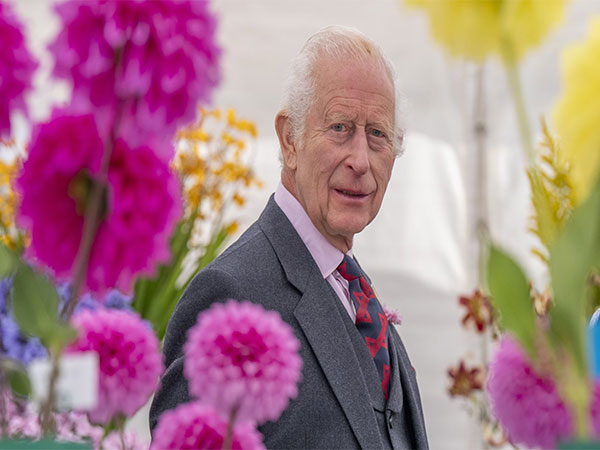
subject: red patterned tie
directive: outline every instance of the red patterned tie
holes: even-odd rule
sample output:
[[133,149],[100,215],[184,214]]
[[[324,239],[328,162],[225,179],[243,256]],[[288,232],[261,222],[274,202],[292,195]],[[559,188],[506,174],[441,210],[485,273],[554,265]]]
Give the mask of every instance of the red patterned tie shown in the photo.
[[390,361],[388,347],[388,321],[378,300],[365,275],[353,258],[346,255],[337,269],[341,276],[349,282],[349,295],[356,309],[356,326],[363,337],[372,356],[380,378],[385,397],[387,400],[390,375]]

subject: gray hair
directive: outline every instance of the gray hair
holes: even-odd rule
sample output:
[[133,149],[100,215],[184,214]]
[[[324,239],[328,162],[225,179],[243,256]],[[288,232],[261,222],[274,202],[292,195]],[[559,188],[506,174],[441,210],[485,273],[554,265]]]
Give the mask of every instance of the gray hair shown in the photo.
[[359,31],[349,27],[335,25],[323,28],[310,37],[300,52],[292,61],[289,75],[286,82],[281,109],[290,120],[292,132],[291,138],[302,144],[306,117],[314,99],[316,86],[314,69],[315,63],[322,58],[326,57],[331,59],[350,58],[361,60],[374,60],[380,67],[384,69],[392,82],[395,94],[394,103],[395,107],[393,147],[394,152],[397,156],[401,154],[404,132],[401,117],[401,95],[398,90],[395,71],[392,63],[384,54],[376,43]]

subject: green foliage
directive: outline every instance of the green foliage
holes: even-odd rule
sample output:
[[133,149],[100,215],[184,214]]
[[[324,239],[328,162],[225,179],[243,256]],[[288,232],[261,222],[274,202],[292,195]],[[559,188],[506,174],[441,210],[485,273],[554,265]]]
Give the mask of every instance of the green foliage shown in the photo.
[[552,342],[556,345],[567,349],[573,355],[579,373],[586,373],[586,364],[584,342],[586,299],[588,280],[592,270],[600,268],[600,184],[599,182],[584,203],[574,210],[561,233],[550,248],[550,272],[554,297],[554,305],[550,312]]
[[5,244],[0,243],[0,278],[5,278],[11,275],[16,269],[18,263],[18,259],[10,249],[4,245]]
[[576,204],[576,200],[569,172],[569,166],[561,162],[558,156],[559,149],[550,132],[543,117],[541,122],[544,139],[541,145],[541,163],[537,166],[532,166],[527,172],[530,184],[534,213],[530,230],[538,236],[545,249],[533,249],[533,253],[539,257],[547,264],[549,263],[547,256],[548,250],[563,228],[566,221]]
[[66,345],[76,337],[76,331],[60,320],[58,311],[59,303],[59,296],[53,283],[44,275],[33,270],[27,265],[20,263],[14,277],[12,289],[12,307],[15,318],[24,334],[38,337],[43,345],[51,352],[58,352]]
[[[172,259],[168,265],[161,265],[158,269],[157,277],[151,279],[145,278],[138,279],[135,286],[133,307],[143,319],[148,320],[152,325],[157,335],[161,341],[164,336],[169,319],[179,299],[193,276],[212,261],[219,253],[228,235],[227,227],[219,227],[204,250],[203,254],[196,261],[188,262],[186,257],[190,251],[188,245],[192,232],[193,221],[187,220],[179,223],[170,243]],[[191,270],[184,266],[184,260],[186,265],[191,266]]]
[[487,264],[487,282],[493,304],[499,314],[501,326],[518,338],[525,349],[529,352],[530,356],[534,357],[534,340],[536,332],[534,312],[529,292],[529,286],[525,274],[519,266],[512,258],[497,247],[492,246]]
[[4,358],[0,360],[0,366],[3,374],[6,378],[11,389],[16,395],[23,397],[28,397],[31,393],[31,385],[26,370],[23,365],[16,361],[8,358]]

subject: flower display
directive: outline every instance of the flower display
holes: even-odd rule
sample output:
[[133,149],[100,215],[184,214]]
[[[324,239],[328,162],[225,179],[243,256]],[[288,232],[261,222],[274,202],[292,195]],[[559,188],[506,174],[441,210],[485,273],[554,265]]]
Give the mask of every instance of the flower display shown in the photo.
[[406,5],[423,9],[428,14],[433,36],[451,55],[482,62],[486,57],[502,52],[502,40],[506,37],[510,42],[516,59],[521,58],[528,49],[537,45],[563,18],[566,0],[549,0],[542,2],[535,0],[516,0],[494,1],[466,0],[441,1],[437,0],[405,0]]
[[555,448],[560,439],[569,438],[573,433],[573,423],[567,407],[559,396],[554,383],[549,377],[539,375],[530,364],[524,352],[511,337],[506,336],[500,341],[500,346],[493,360],[490,364],[487,388],[493,411],[514,444],[522,444],[530,447]]
[[[154,438],[150,450],[177,449],[222,449],[227,426],[225,420],[212,409],[198,402],[191,402],[179,406],[162,414],[153,434]],[[231,449],[242,450],[254,450],[265,449],[260,435],[251,425],[242,423],[234,425]]]
[[461,396],[468,397],[473,391],[482,390],[483,386],[483,373],[479,367],[467,368],[463,360],[461,360],[458,366],[449,368],[447,373],[452,382],[448,390],[449,394],[452,396]]
[[[148,444],[133,431],[124,431],[123,436],[118,432],[112,431],[104,438],[104,428],[90,424],[85,414],[74,412],[54,413],[54,419],[56,423],[56,440],[60,442],[91,442],[94,449],[113,450],[144,450],[148,449]],[[38,413],[31,404],[15,401],[4,393],[1,398],[4,403],[3,409],[7,423],[6,436],[2,434],[2,430],[0,426],[0,437],[5,438],[25,438],[36,440],[42,439],[42,429],[40,425]],[[122,437],[126,447],[122,447],[121,438]]]
[[190,329],[184,349],[184,373],[187,379],[191,395],[212,406],[227,418],[235,410],[237,419],[261,423],[267,420],[275,421],[287,406],[289,399],[296,397],[302,361],[298,354],[299,344],[291,329],[281,318],[277,312],[264,310],[260,305],[230,300],[225,304],[215,304],[208,310],[199,314],[197,324]]
[[564,51],[562,58],[562,68],[564,84],[563,91],[553,110],[553,124],[559,136],[560,147],[559,152],[560,160],[568,164],[576,198],[581,201],[587,196],[594,185],[600,170],[600,130],[597,125],[600,118],[600,107],[597,100],[600,95],[600,66],[596,63],[600,50],[600,18],[596,18],[590,22],[587,40]]
[[132,416],[148,399],[158,385],[159,378],[163,370],[163,366],[159,343],[149,326],[133,313],[119,310],[99,309],[95,311],[85,310],[75,314],[72,319],[73,326],[80,332],[77,341],[68,348],[68,352],[96,351],[99,358],[99,382],[98,403],[95,409],[89,412],[90,419],[97,423],[106,423],[112,418],[119,415]]
[[470,296],[459,296],[459,304],[465,307],[467,311],[462,319],[463,326],[467,326],[470,323],[472,323],[477,332],[481,333],[489,326],[493,323],[494,315],[493,309],[489,298],[483,294],[482,290],[478,289]]
[[[16,188],[22,199],[17,222],[31,234],[31,244],[26,251],[26,256],[51,268],[60,281],[70,276],[82,236],[84,214],[95,176],[98,172],[103,145],[91,115],[75,116],[56,111],[51,120],[35,127],[28,157],[16,182]],[[169,237],[181,212],[181,208],[178,179],[149,147],[128,148],[124,141],[118,140],[112,153],[108,174],[108,190],[105,196],[104,212],[91,253],[85,282],[90,290],[101,292],[116,287],[125,292],[131,292],[134,276],[141,274],[153,274],[157,263],[166,262],[169,258]]]
[[106,0],[71,0],[56,6],[56,11],[60,17],[62,30],[50,47],[55,59],[54,76],[73,82],[73,107],[79,111],[95,110],[100,124],[100,131],[103,136],[119,122],[119,135],[131,146],[149,145],[168,161],[172,155],[172,139],[177,127],[195,119],[197,102],[209,100],[211,92],[220,79],[219,63],[220,51],[215,42],[216,20],[208,9],[208,2],[187,0],[173,1],[166,0],[117,2]]
[[27,107],[23,96],[32,86],[33,73],[37,67],[37,63],[26,48],[22,27],[13,13],[10,5],[5,2],[0,2],[0,131],[0,136],[9,135],[11,131],[10,110],[18,109],[27,114]]

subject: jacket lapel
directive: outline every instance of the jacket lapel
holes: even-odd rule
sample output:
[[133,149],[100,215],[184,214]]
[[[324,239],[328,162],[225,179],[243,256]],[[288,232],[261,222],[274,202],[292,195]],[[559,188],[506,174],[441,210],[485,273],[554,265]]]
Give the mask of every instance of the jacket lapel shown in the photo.
[[258,222],[274,249],[290,283],[296,287],[302,295],[294,310],[294,315],[307,339],[354,433],[361,448],[383,448],[374,414],[357,358],[336,304],[337,298],[328,283],[322,277],[310,253],[285,215],[271,197],[268,204]]
[[294,314],[310,344],[313,351],[352,428],[361,448],[382,448],[378,428],[373,411],[367,388],[363,379],[358,360],[335,303],[336,299],[332,295],[328,286],[322,285],[327,282],[321,278],[320,282],[315,282],[307,285],[303,295],[295,310]]
[[408,355],[400,337],[395,328],[391,326],[390,340],[391,338],[391,346],[394,352],[394,357],[398,358],[397,363],[398,369],[400,373],[401,387],[401,392],[392,388],[388,402],[388,407],[398,413],[400,413],[403,407],[408,409],[410,416],[417,448],[422,449],[428,448],[428,444],[420,397],[417,384],[415,371],[409,359]]

